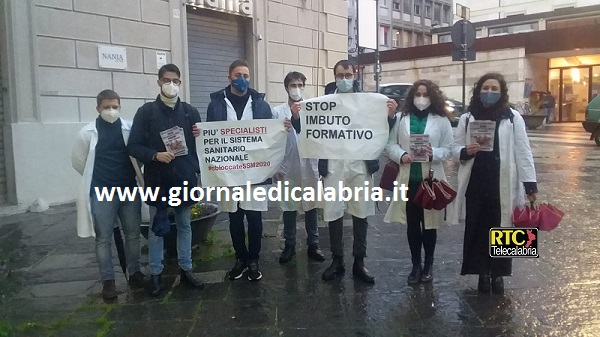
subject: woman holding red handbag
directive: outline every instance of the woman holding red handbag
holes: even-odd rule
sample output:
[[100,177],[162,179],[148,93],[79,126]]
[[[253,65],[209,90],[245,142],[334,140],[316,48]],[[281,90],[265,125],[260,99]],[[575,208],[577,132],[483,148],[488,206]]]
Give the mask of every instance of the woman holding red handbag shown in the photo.
[[461,116],[458,126],[453,152],[456,159],[460,160],[458,175],[458,193],[449,216],[449,222],[457,224],[460,220],[465,219],[465,227],[461,275],[474,274],[479,276],[478,291],[489,294],[490,288],[495,293],[503,293],[504,289],[503,276],[510,276],[512,272],[512,258],[489,258],[489,227],[512,227],[513,208],[524,206],[526,193],[530,202],[536,199],[537,187],[534,163],[524,121],[520,114],[509,107],[508,88],[502,74],[490,73],[481,77],[475,85],[469,107],[469,113]]
[[[413,202],[416,193],[423,179],[429,176],[430,167],[433,171],[433,177],[439,180],[446,180],[446,176],[442,165],[443,161],[451,158],[453,139],[452,129],[445,110],[445,102],[442,94],[437,85],[428,80],[419,80],[413,84],[407,95],[402,115],[391,130],[386,151],[387,157],[401,165],[396,179],[398,185],[407,184],[409,189],[407,194],[409,201],[393,200],[384,218],[385,223],[396,222],[407,224],[407,235],[411,253],[412,269],[408,279],[408,284],[415,284],[419,282],[430,282],[432,278],[432,267],[437,235],[436,230],[444,219],[443,210],[430,210],[424,209]],[[429,144],[426,149],[429,160],[425,162],[415,162],[415,150],[411,151],[411,135],[429,135]],[[421,266],[421,246],[425,252],[424,267]]]

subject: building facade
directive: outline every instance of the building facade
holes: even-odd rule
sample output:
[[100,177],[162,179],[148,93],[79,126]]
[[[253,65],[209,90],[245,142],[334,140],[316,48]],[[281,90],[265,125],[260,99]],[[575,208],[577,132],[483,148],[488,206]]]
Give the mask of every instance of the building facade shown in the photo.
[[[470,96],[470,90],[475,81],[486,72],[495,71],[503,74],[509,85],[510,102],[524,109],[525,103],[532,103],[532,92],[551,92],[557,103],[554,122],[574,122],[584,120],[587,103],[600,92],[600,38],[600,4],[592,6],[561,8],[548,12],[511,16],[502,19],[474,22],[477,33],[477,38],[473,47],[476,51],[476,60],[466,62],[467,102]],[[451,27],[433,30],[434,45],[381,52],[382,82],[411,82],[422,78],[434,80],[450,99],[462,100],[462,62],[453,62],[451,56],[453,46],[449,38]],[[374,54],[362,56],[361,63],[374,64]],[[374,89],[373,76],[365,76],[365,88]],[[373,67],[365,67],[367,72]]]
[[551,12],[558,9],[567,8],[573,8],[589,6],[598,4],[598,0],[504,0],[492,1],[470,0],[458,0],[457,2],[469,8],[470,8],[470,22],[476,22],[500,19],[512,16]]
[[[379,40],[380,50],[386,50],[432,44],[431,28],[450,26],[453,22],[452,0],[379,0]],[[348,0],[348,24],[349,28],[348,43],[350,55],[357,56],[357,26],[360,16],[357,12],[357,2],[362,0]]]
[[173,62],[181,68],[183,84],[181,97],[197,107],[204,119],[209,100],[208,93],[226,87],[228,66],[235,59],[248,59],[251,69],[251,85],[263,93],[272,105],[287,100],[282,80],[288,71],[302,71],[307,77],[307,95],[316,96],[333,77],[331,69],[339,59],[347,58],[347,3],[343,0],[166,0],[0,0],[0,119],[0,203],[27,207],[39,198],[53,204],[75,201],[80,176],[71,168],[70,154],[74,138],[81,127],[97,117],[95,97],[102,89],[115,89],[122,97],[122,117],[132,119],[139,106],[158,97],[157,72],[161,64]]

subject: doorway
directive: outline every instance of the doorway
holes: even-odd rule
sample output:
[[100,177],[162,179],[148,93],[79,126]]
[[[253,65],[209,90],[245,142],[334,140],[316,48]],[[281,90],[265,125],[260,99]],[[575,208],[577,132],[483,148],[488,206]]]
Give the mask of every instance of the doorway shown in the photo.
[[575,67],[556,69],[550,69],[549,74],[549,90],[556,100],[555,112],[553,117],[553,121],[564,122],[579,122],[585,120],[585,112],[593,91],[592,88],[597,88],[600,84],[600,77],[593,78],[593,73],[599,72],[598,67],[584,66]]

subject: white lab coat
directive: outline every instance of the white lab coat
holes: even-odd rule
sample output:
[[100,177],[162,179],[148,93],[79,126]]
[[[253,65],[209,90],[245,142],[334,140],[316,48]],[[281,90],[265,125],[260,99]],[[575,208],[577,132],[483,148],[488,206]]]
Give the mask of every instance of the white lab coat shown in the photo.
[[[298,147],[298,135],[292,127],[288,133],[285,156],[280,169],[285,175],[284,180],[289,182],[289,189],[296,187],[304,188],[309,187],[317,191],[317,185],[319,180],[318,165],[318,159],[300,158]],[[280,200],[279,204],[282,211],[308,211],[318,207],[318,202],[308,200],[294,201],[289,198],[290,201]],[[275,107],[272,111],[274,119],[283,119],[287,118],[291,120],[292,116],[291,110],[288,102]]]
[[[266,197],[264,201],[253,200],[255,199],[239,201],[239,205],[242,209],[252,211],[268,211],[268,200]],[[238,202],[230,199],[231,200],[222,200],[220,203],[220,209],[224,212],[236,212],[238,209]],[[252,103],[252,98],[250,95],[240,120],[253,120]],[[225,97],[225,99],[227,106],[227,119],[230,121],[237,121],[237,114],[231,102]],[[252,192],[257,186],[251,186]],[[246,196],[245,187],[241,186],[244,190],[244,194]],[[253,191],[250,195],[254,195]]]
[[[520,114],[512,108],[513,122],[508,119],[503,119],[500,123],[498,131],[498,139],[494,140],[499,142],[500,164],[500,189],[501,227],[512,227],[512,215],[515,207],[523,208],[525,201],[525,194],[523,182],[537,182],[533,157],[528,138],[524,121]],[[464,219],[466,214],[465,195],[468,185],[474,160],[460,162],[458,174],[458,181],[457,196],[455,200],[449,207],[448,223],[457,224]],[[461,149],[465,147],[470,136],[470,123],[475,120],[470,113],[461,115],[453,148],[453,154],[456,160],[459,161]],[[466,119],[469,118],[469,129],[465,131]]]
[[[451,124],[447,118],[437,115],[432,114],[428,115],[424,134],[429,135],[429,140],[432,147],[432,152],[433,159],[431,163],[431,167],[434,172],[434,178],[447,181],[442,161],[449,160],[452,156],[453,137]],[[402,118],[400,112],[397,116],[398,120],[391,131],[385,153],[388,158],[400,164],[400,169],[396,179],[399,187],[402,183],[408,186],[410,173],[411,164],[402,164],[400,159],[410,148],[410,114]],[[406,224],[406,202],[400,199],[396,201],[392,201],[385,215],[384,221],[388,223],[395,222]],[[424,209],[424,225],[425,229],[437,229],[443,221],[444,210],[428,210]],[[424,178],[428,176],[430,163],[421,163],[422,171],[422,175]]]
[[[96,127],[96,122],[95,120],[81,129],[75,141],[71,156],[72,166],[82,177],[78,193],[77,206],[77,233],[79,237],[85,238],[95,235],[91,213],[90,200],[90,191],[94,165],[95,161],[95,149],[98,139],[98,133]],[[127,144],[129,135],[131,128],[131,123],[125,120],[121,119],[121,125],[124,142]],[[143,186],[143,176],[137,161],[134,158],[130,157],[136,173],[136,177],[140,186]],[[142,222],[149,221],[149,213],[148,206],[142,201]]]

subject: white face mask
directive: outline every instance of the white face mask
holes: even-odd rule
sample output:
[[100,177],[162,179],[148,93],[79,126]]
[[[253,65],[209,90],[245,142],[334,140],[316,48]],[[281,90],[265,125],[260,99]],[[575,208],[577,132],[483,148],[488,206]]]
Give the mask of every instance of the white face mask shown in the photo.
[[176,85],[172,83],[168,83],[170,84],[163,84],[161,87],[163,94],[169,98],[176,98],[179,92],[179,86]]
[[421,111],[422,111],[428,108],[431,104],[430,98],[428,97],[415,97],[414,99],[414,103],[415,107]]
[[101,111],[100,115],[102,119],[111,124],[115,122],[119,119],[119,110],[113,109],[106,109]]
[[289,91],[289,96],[292,100],[297,102],[302,100],[303,96],[304,89],[298,88],[291,88]]

